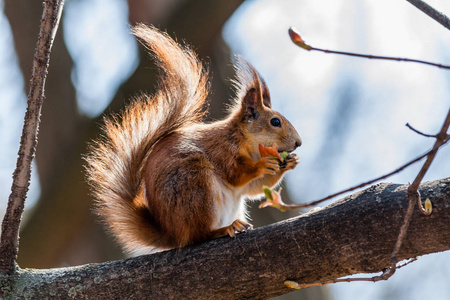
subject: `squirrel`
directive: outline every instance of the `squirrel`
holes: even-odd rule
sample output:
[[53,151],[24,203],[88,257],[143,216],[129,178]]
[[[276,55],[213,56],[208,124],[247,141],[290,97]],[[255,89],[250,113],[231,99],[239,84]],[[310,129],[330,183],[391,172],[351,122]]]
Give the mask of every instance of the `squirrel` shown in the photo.
[[122,113],[104,119],[103,137],[91,144],[89,153],[85,156],[87,175],[96,204],[94,208],[126,251],[138,253],[145,253],[181,247],[228,235],[232,237],[253,227],[247,222],[245,198],[262,195],[262,185],[272,187],[277,185],[285,172],[295,168],[300,160],[296,154],[290,154],[283,164],[272,157],[260,157],[259,144],[269,147],[275,142],[279,151],[291,152],[301,145],[301,138],[289,121],[279,113],[271,109],[270,95],[266,83],[251,64],[239,57],[235,66],[237,77],[235,83],[237,94],[225,119],[209,123],[203,122],[206,100],[209,93],[209,83],[208,72],[196,55],[188,46],[178,44],[168,34],[150,26],[139,24],[132,28],[132,32],[151,53],[161,71],[158,91],[152,96],[145,94],[135,97]]

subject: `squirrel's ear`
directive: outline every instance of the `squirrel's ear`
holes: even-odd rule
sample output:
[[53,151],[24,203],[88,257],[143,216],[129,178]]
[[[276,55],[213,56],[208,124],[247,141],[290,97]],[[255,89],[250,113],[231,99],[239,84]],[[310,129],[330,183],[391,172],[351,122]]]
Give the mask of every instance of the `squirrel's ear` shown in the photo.
[[257,92],[256,88],[252,88],[247,91],[247,92],[242,100],[242,109],[244,113],[248,116],[253,119],[257,119],[259,116],[258,109],[261,105],[260,98]]
[[235,82],[237,93],[236,101],[244,114],[251,118],[257,118],[259,114],[258,110],[260,110],[264,107],[271,108],[270,95],[266,83],[256,70],[251,64],[241,57],[237,56],[235,61],[235,65],[237,78]]

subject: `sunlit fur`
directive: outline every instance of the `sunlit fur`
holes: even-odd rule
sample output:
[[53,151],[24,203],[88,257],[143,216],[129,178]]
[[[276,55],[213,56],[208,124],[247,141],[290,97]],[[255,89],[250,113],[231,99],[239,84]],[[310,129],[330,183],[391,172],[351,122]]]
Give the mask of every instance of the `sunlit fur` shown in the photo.
[[[162,72],[158,91],[152,97],[145,94],[138,97],[119,115],[105,118],[104,137],[93,143],[86,158],[88,176],[96,202],[96,210],[123,247],[128,251],[150,252],[154,248],[164,249],[184,246],[239,231],[247,228],[243,195],[252,196],[261,193],[261,185],[273,186],[279,182],[284,172],[295,167],[299,163],[296,157],[290,160],[285,168],[280,169],[277,162],[259,156],[258,143],[269,147],[275,141],[281,150],[292,151],[301,144],[300,138],[290,123],[280,114],[270,109],[270,96],[266,85],[253,67],[242,59],[237,62],[236,98],[227,118],[213,123],[203,123],[205,102],[208,95],[208,73],[191,50],[176,43],[166,34],[146,25],[138,25],[132,31],[152,53]],[[269,124],[272,117],[279,117],[283,126],[275,128]]]

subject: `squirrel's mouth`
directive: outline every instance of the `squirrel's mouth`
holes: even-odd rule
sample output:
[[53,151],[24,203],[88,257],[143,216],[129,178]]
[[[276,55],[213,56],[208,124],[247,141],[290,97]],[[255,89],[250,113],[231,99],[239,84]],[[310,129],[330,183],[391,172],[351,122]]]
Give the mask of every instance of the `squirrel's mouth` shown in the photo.
[[277,149],[277,151],[280,155],[282,152],[288,152],[290,155],[291,153],[292,152],[296,149],[291,150],[283,149]]

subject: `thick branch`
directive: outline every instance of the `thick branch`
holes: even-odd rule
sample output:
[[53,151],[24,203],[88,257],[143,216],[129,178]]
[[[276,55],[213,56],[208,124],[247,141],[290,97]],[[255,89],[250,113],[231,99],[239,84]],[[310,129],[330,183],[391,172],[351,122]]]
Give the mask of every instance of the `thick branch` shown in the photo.
[[[0,286],[6,287],[3,296],[23,296],[24,288],[31,298],[42,298],[51,295],[55,298],[66,298],[70,296],[82,298],[111,299],[118,295],[124,298],[178,299],[263,299],[290,292],[282,283],[286,280],[293,280],[302,283],[311,283],[363,272],[379,272],[390,265],[389,259],[408,205],[407,191],[408,185],[384,184],[376,185],[352,195],[316,212],[307,214],[282,222],[256,229],[245,234],[239,234],[236,239],[223,238],[199,245],[120,261],[62,269],[31,271],[23,270],[13,276],[0,278]],[[421,184],[420,191],[424,199],[430,198],[433,203],[433,215],[426,216],[415,210],[410,227],[397,258],[404,259],[450,249],[450,178]],[[16,287],[12,292],[6,289]]]
[[17,255],[19,238],[18,234],[21,217],[24,208],[24,204],[30,181],[31,166],[36,150],[38,129],[39,127],[41,109],[44,98],[44,88],[50,56],[50,51],[57,29],[64,1],[62,0],[45,0],[44,7],[36,50],[33,63],[32,76],[30,83],[30,89],[28,99],[28,105],[25,117],[19,151],[19,155],[16,168],[13,175],[12,191],[8,201],[7,209],[2,224],[2,230],[0,244],[0,274],[8,274],[14,271],[14,265]]

